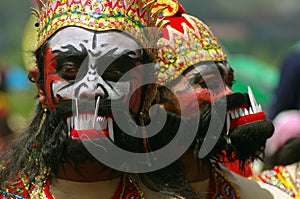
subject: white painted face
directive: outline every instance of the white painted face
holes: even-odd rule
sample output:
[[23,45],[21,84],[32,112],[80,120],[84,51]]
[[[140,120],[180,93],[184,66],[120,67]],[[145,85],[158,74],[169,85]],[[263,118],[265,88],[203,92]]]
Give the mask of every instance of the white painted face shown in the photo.
[[[52,87],[54,96],[57,96],[69,99],[76,98],[80,100],[87,99],[95,99],[95,96],[99,96],[102,98],[117,99],[129,92],[130,83],[128,82],[119,83],[119,88],[115,88],[116,82],[125,71],[122,69],[122,65],[118,66],[112,71],[105,71],[113,61],[130,51],[129,58],[137,58],[140,56],[141,48],[132,38],[119,32],[107,32],[97,33],[79,28],[71,27],[62,30],[51,39],[49,45],[53,52],[66,53],[70,54],[73,52],[78,54],[82,53],[86,53],[86,57],[80,67],[78,63],[72,63],[71,60],[61,64],[63,65],[62,72],[67,73],[62,75],[69,76],[68,72],[78,71],[75,83],[71,85],[69,81],[60,81],[53,83]],[[103,75],[106,77],[101,77]]]
[[[131,37],[124,33],[116,31],[96,32],[77,27],[68,27],[58,31],[50,40],[45,52],[44,69],[45,89],[47,101],[52,111],[59,101],[70,99],[83,101],[94,100],[109,99],[114,100],[119,99],[129,94],[132,84],[137,80],[142,78],[138,74],[130,75],[135,80],[129,79],[122,82],[118,82],[121,77],[128,71],[141,63],[142,49],[140,45]],[[77,124],[77,128],[84,130],[91,128],[89,124]],[[103,123],[107,124],[107,118],[96,118]],[[100,125],[100,129],[107,128]],[[88,116],[82,116],[84,119]]]

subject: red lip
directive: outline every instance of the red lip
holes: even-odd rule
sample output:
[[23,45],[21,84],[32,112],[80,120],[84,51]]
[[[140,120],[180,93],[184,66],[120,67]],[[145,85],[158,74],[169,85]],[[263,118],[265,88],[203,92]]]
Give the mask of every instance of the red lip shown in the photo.
[[87,130],[81,130],[71,129],[70,134],[70,136],[74,139],[80,139],[85,140],[89,139],[102,138],[109,138],[109,132],[106,130],[97,130],[93,129]]

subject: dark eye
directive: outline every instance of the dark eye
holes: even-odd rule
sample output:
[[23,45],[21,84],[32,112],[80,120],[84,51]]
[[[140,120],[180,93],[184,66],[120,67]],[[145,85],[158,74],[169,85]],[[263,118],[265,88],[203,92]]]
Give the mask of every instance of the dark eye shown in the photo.
[[197,85],[203,88],[206,88],[207,86],[204,79],[203,80],[202,74],[201,76],[198,72],[198,74],[196,74],[193,80],[193,85]]
[[69,80],[74,80],[76,78],[78,71],[79,67],[74,64],[75,63],[69,62],[65,62],[67,63],[63,63],[60,68],[59,73],[60,74],[62,78]]
[[[138,60],[136,57],[137,57],[135,53],[130,51],[130,52],[123,55],[118,58],[109,65],[106,69],[103,74],[104,79],[111,81],[119,81],[120,78],[131,69],[136,66],[136,64]],[[125,80],[123,81],[127,81],[129,80]]]
[[113,70],[112,68],[108,68],[103,74],[103,77],[107,80],[116,82],[121,78],[123,74],[122,72],[117,70]]

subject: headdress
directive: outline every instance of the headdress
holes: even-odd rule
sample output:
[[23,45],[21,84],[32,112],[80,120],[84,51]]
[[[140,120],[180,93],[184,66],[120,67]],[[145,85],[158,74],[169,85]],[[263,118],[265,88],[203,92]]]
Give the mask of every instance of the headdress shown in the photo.
[[162,13],[161,17],[167,17],[172,16],[179,15],[186,12],[185,11],[185,10],[181,4],[176,0],[156,0],[152,8],[152,13],[156,13],[160,11],[162,11]]
[[82,27],[91,30],[101,31],[112,30],[119,30],[128,32],[143,45],[147,45],[149,40],[149,35],[145,35],[144,28],[147,27],[154,26],[156,22],[152,17],[151,12],[151,8],[153,4],[153,1],[139,0],[34,0],[37,1],[38,9],[33,9],[33,12],[38,18],[36,25],[38,33],[37,40],[37,47],[38,47],[59,29],[69,26],[73,26]]
[[[165,26],[162,31],[162,38],[159,39],[157,46],[158,50],[157,59],[158,65],[157,72],[159,84],[164,84],[177,78],[184,70],[197,63],[205,61],[222,61],[226,60],[226,56],[216,38],[206,24],[194,17],[184,13],[183,9],[178,9],[180,13],[173,13],[173,16],[170,15],[165,18]],[[172,4],[167,5],[171,6]]]

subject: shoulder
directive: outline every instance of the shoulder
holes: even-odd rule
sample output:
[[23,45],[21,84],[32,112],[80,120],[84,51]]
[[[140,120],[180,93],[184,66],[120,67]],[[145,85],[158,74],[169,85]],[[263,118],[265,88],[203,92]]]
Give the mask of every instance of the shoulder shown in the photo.
[[23,182],[25,181],[21,178],[16,178],[13,182],[4,189],[6,190],[0,189],[0,199],[20,199],[39,198],[50,199],[54,199],[52,195],[51,195],[49,191],[50,182],[48,179],[45,184],[41,185],[32,185],[32,186],[29,192],[28,186],[25,186]]
[[296,164],[291,164],[293,165],[284,166],[278,165],[280,166],[276,166],[272,169],[268,170],[266,170],[253,177],[253,179],[260,182],[264,185],[272,186],[272,187],[282,191],[288,194],[293,197],[295,197],[297,193],[298,192],[297,187],[294,183],[294,179],[292,175],[291,174],[295,173],[296,169]]
[[247,199],[259,198],[270,199],[290,199],[291,197],[284,192],[277,188],[267,184],[253,180],[247,178],[239,175],[230,171],[225,168],[222,168],[224,175],[233,185],[236,189],[239,194],[240,198]]
[[5,189],[0,190],[0,199],[3,198],[15,198],[19,199],[28,198],[29,195],[28,194],[27,188],[25,187],[23,182],[22,179],[15,176],[15,179],[12,180],[9,185],[7,185]]
[[261,188],[266,191],[272,195],[272,198],[277,199],[288,199],[293,198],[286,193],[282,191],[276,187],[262,182],[257,182],[260,187]]
[[9,192],[10,191],[0,190],[0,199],[27,199],[27,197],[17,194]]
[[144,194],[145,198],[154,199],[154,198],[157,199],[176,199],[176,198],[166,193],[166,194],[161,193],[157,191],[154,191],[148,188],[147,186],[140,182],[139,185],[140,188]]

